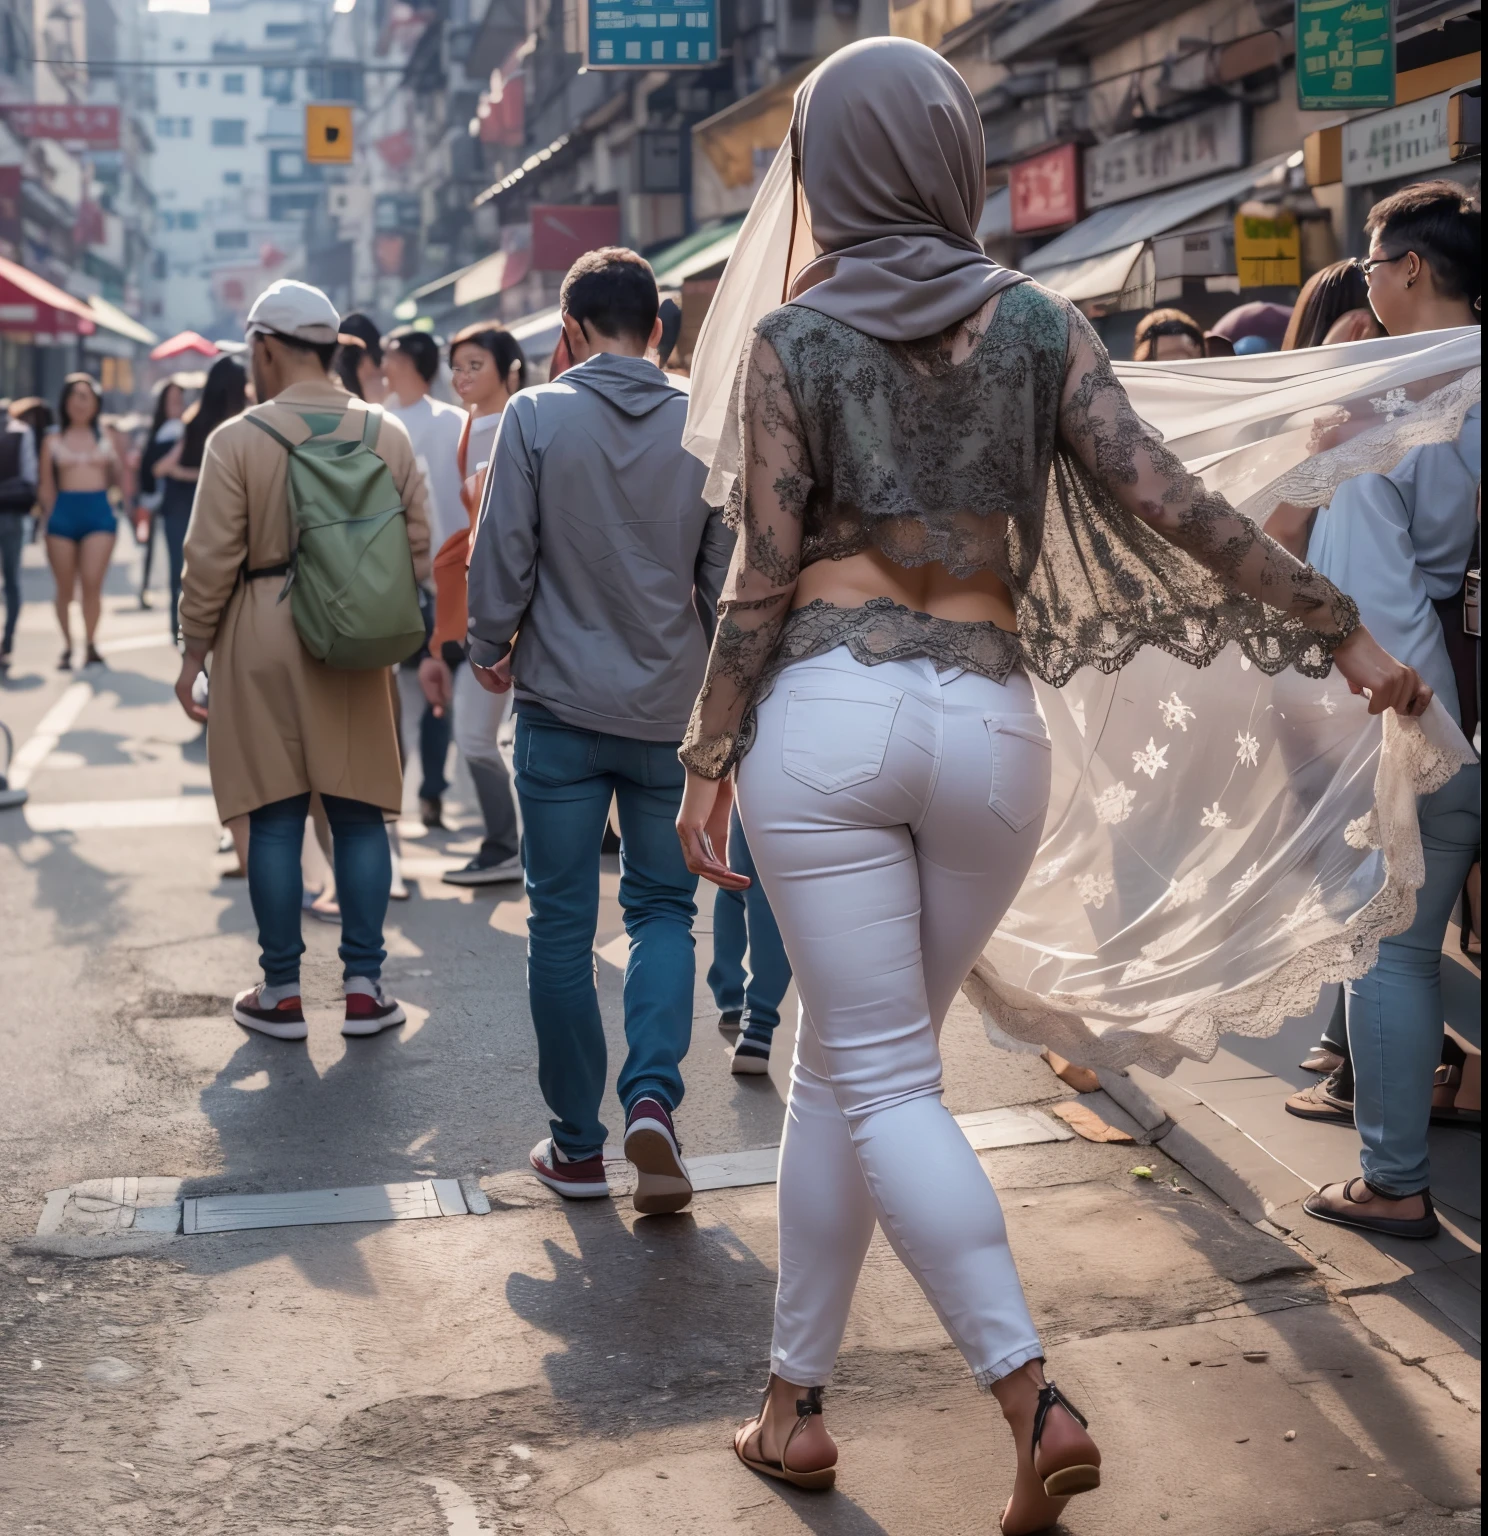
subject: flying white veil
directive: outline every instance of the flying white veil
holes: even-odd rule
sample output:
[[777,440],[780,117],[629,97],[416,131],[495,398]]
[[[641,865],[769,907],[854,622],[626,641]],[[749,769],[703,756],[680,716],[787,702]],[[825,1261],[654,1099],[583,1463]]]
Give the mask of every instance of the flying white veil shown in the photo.
[[[1054,746],[1053,788],[1043,842],[1031,874],[965,985],[997,1042],[1049,1047],[1080,1063],[1171,1070],[1183,1058],[1209,1059],[1224,1031],[1264,1036],[1315,1005],[1320,985],[1364,974],[1383,939],[1409,926],[1424,871],[1415,797],[1440,787],[1476,754],[1437,701],[1420,722],[1371,715],[1336,674],[1320,682],[1290,670],[1268,678],[1232,645],[1201,670],[1150,648],[1112,675],[1086,668],[1060,690],[1036,682]],[[1389,473],[1413,448],[1455,440],[1480,394],[1480,332],[1474,328],[1257,356],[1115,367],[1138,413],[1210,488],[1259,521],[1280,504],[1320,507],[1353,475]],[[685,447],[710,466],[705,498],[721,505],[737,473],[739,360],[757,321],[782,302],[789,280],[813,254],[786,144],[777,155],[747,218],[695,348]]]

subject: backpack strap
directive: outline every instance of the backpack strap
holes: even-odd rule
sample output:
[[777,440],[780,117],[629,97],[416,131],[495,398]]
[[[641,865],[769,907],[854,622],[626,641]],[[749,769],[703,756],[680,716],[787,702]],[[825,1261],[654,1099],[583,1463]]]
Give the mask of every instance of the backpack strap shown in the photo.
[[288,452],[292,452],[297,445],[293,443],[260,416],[250,412],[245,414],[245,419],[253,424],[268,435]]
[[364,420],[362,435],[362,442],[364,446],[375,453],[383,417],[383,410],[380,405],[370,402],[364,402],[363,407]]

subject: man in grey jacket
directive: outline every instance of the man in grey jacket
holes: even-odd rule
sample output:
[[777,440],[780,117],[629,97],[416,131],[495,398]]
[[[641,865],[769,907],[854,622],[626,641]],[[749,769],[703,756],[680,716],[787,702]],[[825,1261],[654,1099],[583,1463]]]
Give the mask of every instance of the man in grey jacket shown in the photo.
[[570,1199],[607,1196],[600,1107],[607,1080],[606,1045],[595,986],[592,951],[598,916],[600,845],[612,796],[618,804],[622,847],[621,901],[631,944],[624,988],[627,1057],[617,1087],[626,1112],[625,1153],[638,1169],[637,1211],[678,1211],[692,1198],[672,1118],[684,1091],[679,1065],[690,1044],[693,1002],[695,889],[674,830],[685,778],[676,753],[703,675],[718,600],[734,538],[701,499],[705,468],[681,447],[687,396],[643,355],[659,339],[658,296],[651,268],[632,251],[612,248],[588,253],[567,274],[561,292],[564,331],[574,364],[558,381],[514,395],[499,427],[471,556],[468,593],[470,660],[482,687],[516,690],[516,787],[524,821],[523,855],[529,907],[529,1000],[539,1046],[539,1082],[554,1119],[529,1159],[536,1178]]

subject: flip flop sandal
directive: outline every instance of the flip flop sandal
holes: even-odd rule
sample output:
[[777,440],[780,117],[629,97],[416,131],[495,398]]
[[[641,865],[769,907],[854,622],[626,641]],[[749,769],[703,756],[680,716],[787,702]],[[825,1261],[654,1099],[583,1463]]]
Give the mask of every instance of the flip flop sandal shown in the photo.
[[1321,1197],[1332,1188],[1341,1187],[1344,1200],[1352,1204],[1363,1204],[1362,1200],[1351,1192],[1356,1185],[1362,1185],[1371,1193],[1375,1193],[1363,1178],[1357,1177],[1344,1182],[1341,1186],[1326,1185],[1304,1200],[1303,1209],[1315,1218],[1330,1223],[1376,1234],[1407,1239],[1426,1240],[1438,1235],[1440,1226],[1429,1191],[1423,1191],[1424,1216],[1413,1219],[1402,1219],[1350,1214],[1321,1204]]
[[806,1389],[806,1397],[796,1400],[797,1421],[786,1438],[779,1461],[770,1461],[749,1453],[750,1440],[757,1441],[762,1424],[762,1413],[744,1424],[736,1431],[733,1443],[738,1459],[751,1471],[783,1481],[802,1489],[816,1491],[828,1490],[835,1484],[836,1466],[809,1472],[792,1470],[785,1462],[791,1443],[808,1419],[823,1412],[821,1386]]

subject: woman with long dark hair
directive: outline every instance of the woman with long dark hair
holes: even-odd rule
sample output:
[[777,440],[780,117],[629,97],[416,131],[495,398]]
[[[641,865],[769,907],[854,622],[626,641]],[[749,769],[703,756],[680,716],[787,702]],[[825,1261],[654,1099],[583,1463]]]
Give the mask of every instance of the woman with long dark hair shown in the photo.
[[1299,293],[1281,345],[1283,351],[1319,346],[1344,341],[1369,339],[1383,334],[1383,330],[1370,307],[1368,285],[1365,275],[1358,262],[1347,260],[1333,263],[1310,276]]
[[[1334,667],[1378,709],[1424,712],[1432,691],[1370,638],[1351,600],[1206,488],[1136,415],[1092,326],[1073,304],[987,259],[974,235],[985,194],[985,139],[973,95],[945,59],[915,42],[880,37],[836,52],[798,90],[789,143],[762,188],[700,340],[688,423],[714,423],[709,490],[722,489],[740,536],[702,690],[681,751],[688,778],[677,826],[690,869],[722,886],[747,885],[721,858],[736,774],[741,818],[796,976],[802,1010],[779,1171],[780,1258],[770,1379],[761,1412],[738,1430],[733,1448],[749,1468],[806,1487],[830,1486],[838,1454],[820,1415],[860,1268],[876,1225],[917,1280],[982,1388],[996,1397],[1014,1436],[1018,1465],[1003,1536],[1022,1536],[1052,1526],[1070,1496],[1098,1486],[1100,1455],[1077,1412],[1044,1375],[1044,1351],[1019,1282],[996,1193],[943,1100],[937,1032],[953,998],[1021,888],[1040,848],[1055,749],[1029,673],[1062,687],[1085,667],[1111,672],[1153,646],[1202,666],[1235,642],[1268,679],[1295,669],[1317,679]],[[1153,742],[1126,773],[1158,772],[1173,746]],[[1125,783],[1100,798],[1108,818],[1131,810]],[[1175,928],[1144,962],[1150,973],[1187,935]],[[737,380],[725,409],[716,383]]]
[[153,417],[141,457],[138,481],[138,502],[142,523],[148,528],[144,537],[139,599],[140,607],[147,610],[150,606],[148,590],[152,573],[156,531],[159,523],[164,491],[155,474],[156,467],[184,433],[184,425],[181,419],[186,407],[186,395],[183,386],[174,375],[156,385]]
[[61,670],[72,669],[70,610],[73,592],[80,587],[85,633],[85,665],[101,665],[103,660],[96,647],[96,633],[101,614],[101,590],[116,539],[116,515],[109,493],[122,485],[122,467],[108,437],[100,429],[103,396],[97,382],[87,373],[72,373],[65,379],[58,406],[59,428],[41,443],[39,500],[44,514],[47,555],[56,581],[55,606],[65,645],[59,664]]
[[[476,886],[515,881],[522,877],[516,809],[509,774],[497,743],[512,696],[489,694],[476,683],[464,656],[469,533],[463,529],[449,537],[436,554],[433,571],[436,595],[434,631],[418,673],[427,700],[437,710],[453,708],[453,737],[470,770],[486,829],[481,848],[467,865],[444,875],[445,884]],[[449,344],[449,358],[454,388],[469,412],[456,451],[461,497],[473,530],[496,432],[509,399],[526,384],[527,361],[519,343],[501,325],[484,321],[461,330]]]
[[233,355],[219,358],[209,371],[200,399],[183,415],[184,431],[176,447],[161,459],[155,471],[165,487],[160,513],[165,531],[169,559],[171,632],[173,640],[178,637],[177,611],[180,593],[185,540],[207,437],[219,426],[240,414],[247,406],[247,376],[241,362]]

